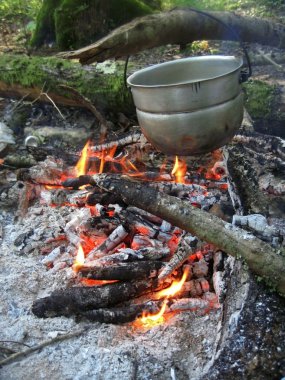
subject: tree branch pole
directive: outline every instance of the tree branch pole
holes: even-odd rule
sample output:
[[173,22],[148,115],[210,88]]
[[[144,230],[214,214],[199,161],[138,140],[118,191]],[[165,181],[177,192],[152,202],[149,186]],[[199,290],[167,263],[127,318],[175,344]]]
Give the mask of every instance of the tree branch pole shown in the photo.
[[127,204],[135,206],[149,212],[194,235],[203,240],[213,244],[218,248],[237,258],[243,258],[252,272],[262,277],[266,282],[277,290],[281,295],[285,297],[285,256],[284,252],[276,251],[268,244],[241,229],[230,224],[213,215],[194,207],[188,202],[179,199],[159,192],[139,182],[133,181],[123,176],[117,180],[105,174],[92,176],[98,186],[107,191],[112,192],[120,196]]
[[[82,64],[89,64],[93,62],[100,62],[108,59],[131,55],[143,50],[169,44],[185,44],[190,43],[196,40],[236,40],[235,33],[237,33],[242,41],[246,42],[255,43],[282,48],[285,48],[285,26],[281,24],[271,22],[260,18],[242,16],[228,12],[207,12],[210,17],[194,11],[189,8],[184,8],[150,15],[136,19],[116,29],[106,36],[98,41],[88,46],[75,51],[60,53],[59,57],[71,59],[78,58]],[[232,34],[222,23],[227,25],[236,32]],[[214,19],[213,17],[221,21],[221,23]]]

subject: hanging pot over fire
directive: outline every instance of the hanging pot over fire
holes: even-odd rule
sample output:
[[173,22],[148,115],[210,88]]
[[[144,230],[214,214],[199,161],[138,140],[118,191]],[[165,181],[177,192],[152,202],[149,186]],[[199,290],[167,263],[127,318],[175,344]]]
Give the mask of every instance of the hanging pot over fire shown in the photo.
[[244,60],[231,56],[202,56],[182,59],[152,66],[136,72],[129,77],[127,81],[130,86],[137,112],[138,121],[146,138],[159,150],[167,154],[184,155],[192,155],[210,152],[224,145],[230,141],[236,131],[240,127],[243,117],[243,97],[241,89],[241,68]]
[[220,56],[216,55],[186,58],[156,65],[136,72],[128,78],[127,82],[131,89],[137,113],[138,120],[144,134],[153,146],[166,154],[183,155],[203,154],[214,150],[229,142],[241,124],[243,117],[243,97],[241,87],[241,83],[247,80],[251,74],[251,67],[248,53],[236,31],[218,18],[205,12],[191,8],[194,11],[206,17],[213,19],[223,26],[239,42],[247,61],[248,71],[242,71],[243,59],[232,56]]

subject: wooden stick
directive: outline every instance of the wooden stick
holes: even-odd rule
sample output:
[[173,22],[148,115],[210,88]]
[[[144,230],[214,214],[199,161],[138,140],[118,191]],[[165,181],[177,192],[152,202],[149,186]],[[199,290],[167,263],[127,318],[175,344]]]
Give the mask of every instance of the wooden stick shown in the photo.
[[142,281],[119,283],[114,283],[101,286],[91,287],[73,287],[54,291],[50,296],[39,299],[34,302],[32,306],[32,311],[36,316],[44,318],[63,315],[64,316],[70,316],[85,311],[102,308],[110,307],[133,298],[147,293],[155,289],[156,284],[148,279],[147,281]]
[[82,334],[87,331],[87,328],[84,328],[77,331],[65,334],[60,335],[52,339],[43,341],[43,342],[35,346],[23,351],[19,352],[16,353],[0,361],[0,367],[11,363],[17,361],[26,357],[32,353],[52,344],[63,341],[63,340],[70,339],[77,336]]
[[150,313],[157,313],[159,310],[162,301],[150,301],[140,304],[130,305],[118,308],[103,309],[93,310],[86,312],[80,314],[80,316],[84,317],[93,322],[109,323],[116,324],[131,322],[140,317],[143,312]]
[[157,277],[158,270],[162,268],[163,263],[159,261],[142,261],[138,262],[117,263],[112,265],[106,266],[94,266],[92,267],[83,265],[78,272],[84,277],[89,279],[106,280],[119,280],[124,281],[145,279],[150,278]]
[[120,180],[115,181],[109,178],[108,175],[95,175],[94,178],[98,186],[106,190],[119,194],[127,204],[139,207],[168,221],[172,224],[194,235],[203,240],[213,244],[220,249],[235,257],[244,259],[250,269],[256,274],[262,277],[270,286],[275,288],[281,295],[285,297],[285,253],[280,250],[274,250],[271,246],[243,230],[228,223],[213,215],[194,207],[188,202],[179,199],[159,192],[146,186],[139,182],[135,182],[123,176]]

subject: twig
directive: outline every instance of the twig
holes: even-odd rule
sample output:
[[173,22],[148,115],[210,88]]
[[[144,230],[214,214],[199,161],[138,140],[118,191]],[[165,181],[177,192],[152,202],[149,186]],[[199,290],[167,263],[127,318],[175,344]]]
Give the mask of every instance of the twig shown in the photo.
[[40,96],[42,95],[46,96],[47,99],[51,102],[58,112],[62,118],[63,119],[65,120],[65,118],[59,109],[56,105],[54,101],[52,99],[46,92],[42,92]]
[[100,135],[100,140],[104,140],[105,137],[107,133],[108,128],[108,124],[106,120],[103,116],[91,102],[90,100],[85,97],[72,87],[63,84],[58,87],[60,87],[65,90],[74,95],[76,99],[81,104],[91,111],[98,121],[100,125],[100,131],[101,137]]
[[33,104],[39,100],[42,96],[45,96],[52,104],[58,112],[64,121],[65,119],[65,117],[64,116],[56,105],[52,98],[46,93],[48,92],[44,92],[44,89],[46,85],[46,83],[44,83],[41,90],[40,94],[36,99],[35,98],[31,104]]
[[0,340],[1,343],[13,343],[26,346],[26,347],[30,348],[31,346],[21,342],[10,340]]
[[268,62],[276,67],[280,70],[284,71],[283,67],[281,67],[283,66],[277,63],[270,57],[269,56],[268,54],[264,54],[260,49],[258,49],[258,53],[264,58],[264,60],[268,61]]
[[61,335],[58,336],[52,339],[44,341],[41,343],[24,351],[18,352],[12,355],[1,361],[0,362],[0,367],[5,366],[3,365],[9,364],[18,360],[22,359],[26,357],[32,353],[45,347],[53,344],[57,342],[61,342],[61,341],[75,337],[87,331],[88,328],[84,328],[74,332]]

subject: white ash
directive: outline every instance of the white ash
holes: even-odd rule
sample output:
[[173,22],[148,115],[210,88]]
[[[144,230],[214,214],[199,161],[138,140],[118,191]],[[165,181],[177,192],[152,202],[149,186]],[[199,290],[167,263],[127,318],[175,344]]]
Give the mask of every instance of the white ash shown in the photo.
[[[84,379],[88,378],[121,379],[171,379],[171,369],[175,367],[176,379],[199,379],[203,366],[209,359],[210,353],[215,351],[215,333],[221,316],[220,309],[207,315],[199,316],[193,312],[184,312],[174,317],[164,324],[154,327],[150,330],[135,328],[133,324],[118,326],[94,323],[91,330],[80,336],[47,347],[30,355],[26,358],[3,367],[1,371],[1,378],[8,380],[45,379],[47,375],[52,379]],[[36,345],[56,335],[74,331],[84,326],[84,322],[76,323],[73,319],[61,317],[49,319],[39,319],[30,312],[32,303],[37,299],[48,295],[56,289],[66,287],[73,271],[67,266],[59,271],[56,265],[50,270],[40,261],[44,258],[40,253],[41,245],[45,245],[45,239],[58,236],[63,233],[67,223],[77,216],[78,210],[64,207],[53,208],[36,204],[30,208],[24,220],[14,221],[14,215],[5,211],[1,212],[0,219],[3,229],[0,260],[0,282],[2,291],[0,295],[0,340],[12,340],[31,345]],[[27,234],[22,249],[14,246],[14,242],[21,234]],[[37,243],[34,248],[24,252],[24,248],[33,244]],[[22,346],[11,346],[17,350],[22,350]],[[59,262],[58,266],[63,267],[64,263]]]

